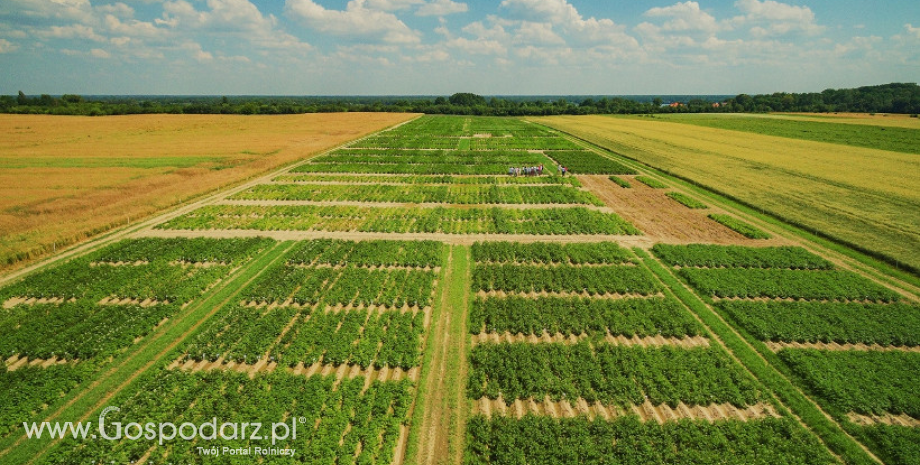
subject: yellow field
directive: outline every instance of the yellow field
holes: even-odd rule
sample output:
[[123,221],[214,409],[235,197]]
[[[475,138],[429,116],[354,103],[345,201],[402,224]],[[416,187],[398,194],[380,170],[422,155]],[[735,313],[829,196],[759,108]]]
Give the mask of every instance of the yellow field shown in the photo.
[[275,116],[201,115],[143,115],[90,118],[86,117],[24,115],[0,115],[0,242],[0,266],[42,255],[55,244],[59,247],[140,218],[199,195],[240,181],[413,117],[409,114],[363,113],[335,113]]
[[663,169],[739,199],[802,225],[920,268],[920,159],[917,155],[769,136],[638,118],[624,118],[604,116],[558,116],[533,120],[555,127],[652,166]]

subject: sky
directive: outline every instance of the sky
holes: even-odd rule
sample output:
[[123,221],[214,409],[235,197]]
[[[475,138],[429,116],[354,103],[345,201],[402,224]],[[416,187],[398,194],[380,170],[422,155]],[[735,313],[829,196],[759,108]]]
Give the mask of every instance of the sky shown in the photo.
[[0,0],[0,94],[74,93],[88,95],[448,95],[459,91],[490,95],[556,95],[715,94],[802,92],[898,82],[917,82],[920,77],[920,0],[701,0],[697,1],[637,0]]

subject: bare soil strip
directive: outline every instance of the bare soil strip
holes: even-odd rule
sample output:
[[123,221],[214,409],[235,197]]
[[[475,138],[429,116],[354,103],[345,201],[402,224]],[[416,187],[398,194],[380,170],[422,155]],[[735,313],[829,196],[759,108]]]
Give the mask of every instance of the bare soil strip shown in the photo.
[[896,414],[886,413],[882,415],[864,415],[853,412],[847,414],[848,419],[853,423],[863,426],[871,426],[883,424],[888,425],[910,427],[920,427],[920,420],[909,416],[905,414]]
[[143,260],[137,260],[139,261],[129,262],[119,261],[115,262],[107,261],[94,261],[89,263],[89,267],[93,267],[110,266],[114,267],[129,266],[140,266],[149,264],[149,261]]
[[[357,312],[361,311],[383,313],[389,311],[398,311],[401,313],[411,313],[414,315],[420,311],[425,312],[426,315],[430,315],[432,308],[431,306],[422,307],[405,305],[401,307],[389,307],[381,305],[366,305],[362,304],[354,305],[350,304],[346,305],[340,304],[330,306],[324,306],[323,311],[334,313],[353,311]],[[294,303],[291,299],[283,302],[269,302],[241,301],[242,306],[255,308],[274,307],[282,308],[287,307],[308,309],[312,309],[316,307],[315,305]]]
[[492,297],[505,298],[510,296],[536,299],[547,297],[580,297],[594,299],[617,299],[650,298],[661,297],[665,294],[659,293],[647,295],[628,293],[629,294],[607,293],[601,294],[599,293],[591,294],[586,291],[580,292],[550,292],[546,291],[516,292],[508,292],[500,290],[485,291],[480,289],[475,295],[481,298],[487,298]]
[[[153,237],[160,238],[174,238],[178,237],[189,238],[205,237],[212,238],[235,238],[266,237],[281,241],[291,240],[298,241],[317,239],[338,239],[356,241],[383,240],[414,241],[437,241],[452,245],[471,245],[476,242],[507,241],[526,243],[543,242],[566,243],[580,243],[615,242],[625,247],[638,247],[649,250],[657,241],[645,236],[611,235],[538,235],[516,234],[459,234],[437,233],[386,233],[347,231],[279,231],[234,229],[230,230],[215,229],[205,230],[176,230],[148,229],[132,234],[133,238]],[[682,243],[664,241],[663,243]]]
[[45,368],[55,365],[74,364],[78,362],[78,360],[67,360],[61,359],[55,356],[49,359],[45,359],[21,357],[17,354],[5,360],[6,370],[9,371],[13,371],[27,366]]
[[[483,332],[472,336],[472,344],[529,343],[535,344],[550,343],[576,344],[581,341],[592,337],[586,334],[566,335],[559,333],[553,334],[545,333],[541,335],[529,334],[513,334],[509,332],[500,333],[488,332]],[[674,346],[685,348],[706,347],[711,346],[708,338],[701,336],[685,337],[681,338],[657,336],[640,337],[635,335],[628,337],[621,335],[613,335],[608,332],[602,339],[612,345],[649,347]]]
[[566,267],[579,268],[631,267],[637,266],[635,262],[609,263],[581,263],[559,262],[544,263],[522,262],[515,262],[485,261],[475,262],[480,265],[484,264],[507,265],[519,265],[532,267],[553,268],[564,266]]
[[823,342],[780,342],[768,341],[764,343],[771,351],[776,352],[783,349],[809,349],[833,351],[882,351],[911,352],[920,353],[920,346],[882,346],[878,344],[873,344],[869,345],[861,343],[854,344],[848,343],[841,344],[834,342],[827,343]]
[[648,401],[640,405],[633,405],[626,408],[614,405],[606,405],[596,402],[588,402],[580,397],[574,403],[569,401],[552,401],[548,396],[541,400],[530,398],[522,400],[518,398],[509,404],[500,397],[497,399],[481,398],[474,402],[474,413],[488,416],[509,416],[519,419],[528,414],[546,416],[557,418],[569,418],[584,416],[594,419],[598,417],[607,420],[628,416],[637,416],[644,422],[654,421],[660,424],[687,419],[711,422],[723,420],[746,421],[767,418],[780,418],[774,407],[767,403],[759,403],[742,409],[729,404],[712,404],[708,406],[690,406],[680,402],[674,409],[666,404],[656,406]]
[[3,302],[3,309],[9,309],[19,305],[28,305],[51,304],[62,304],[66,301],[71,303],[77,300],[73,298],[66,300],[62,297],[44,297],[40,298],[30,297],[12,297]]
[[436,273],[440,272],[441,267],[401,265],[369,265],[339,264],[321,263],[311,262],[313,263],[304,264],[288,265],[299,268],[321,268],[338,270],[348,268],[358,268],[372,270],[398,270],[421,271],[432,271]]
[[342,206],[365,207],[429,208],[437,208],[441,207],[452,208],[498,207],[506,209],[526,210],[554,208],[582,208],[607,213],[613,213],[613,210],[607,207],[601,207],[588,204],[539,203],[529,204],[521,204],[499,203],[490,204],[486,203],[476,204],[426,203],[384,202],[352,201],[321,201],[299,200],[235,200],[227,199],[216,204],[219,205],[242,206]]
[[420,370],[418,366],[407,370],[398,367],[392,368],[385,366],[381,368],[369,367],[363,368],[358,365],[315,363],[307,366],[302,363],[292,366],[280,365],[276,362],[263,358],[254,364],[243,363],[225,360],[221,357],[215,361],[175,360],[167,368],[194,372],[199,371],[212,370],[235,371],[248,374],[251,378],[262,372],[273,372],[280,369],[296,376],[334,376],[337,380],[350,379],[361,376],[366,378],[365,389],[374,381],[398,381],[406,378],[417,382]]
[[760,302],[796,302],[800,301],[804,302],[825,303],[848,303],[871,304],[877,304],[881,305],[888,304],[895,302],[884,302],[872,300],[831,299],[817,299],[782,297],[724,297],[712,296],[710,297],[714,302],[725,301],[737,301]]
[[147,307],[160,304],[167,305],[171,302],[167,300],[161,301],[149,298],[144,299],[134,298],[120,298],[116,296],[112,296],[101,299],[98,303],[100,305],[132,305],[144,307]]

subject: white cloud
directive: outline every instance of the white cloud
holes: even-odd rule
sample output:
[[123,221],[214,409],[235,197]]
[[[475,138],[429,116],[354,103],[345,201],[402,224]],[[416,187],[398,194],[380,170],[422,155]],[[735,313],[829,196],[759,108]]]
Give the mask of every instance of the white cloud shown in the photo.
[[565,40],[553,31],[552,24],[546,23],[539,23],[524,21],[516,32],[513,40],[516,44],[539,45],[560,45],[565,44]]
[[61,19],[89,23],[93,17],[92,7],[89,0],[3,0],[0,4],[0,16],[7,14],[18,16],[23,16],[35,19]]
[[451,1],[453,0],[434,0],[421,6],[416,13],[419,16],[444,16],[457,13],[463,13],[468,11],[468,6],[466,3]]
[[366,0],[365,5],[366,8],[388,11],[402,10],[424,3],[424,0]]
[[37,33],[43,37],[61,39],[83,39],[101,42],[106,41],[106,38],[96,33],[94,28],[80,24],[74,24],[67,26],[53,26],[43,31]]
[[615,44],[626,47],[634,48],[638,47],[638,42],[632,37],[625,33],[625,28],[606,18],[583,18],[574,6],[570,4],[565,0],[503,0],[500,6],[506,9],[513,15],[521,19],[551,23],[569,36],[568,38],[583,45],[594,44]]
[[908,23],[909,24],[905,24],[905,28],[908,34],[909,35],[917,39],[920,39],[920,27],[913,27],[912,24]]
[[496,40],[484,39],[468,39],[463,37],[459,37],[445,42],[448,47],[459,49],[469,54],[488,55],[503,55],[507,53],[507,47],[502,43]]
[[803,33],[807,35],[817,35],[824,31],[825,27],[818,25],[815,21],[815,16],[811,9],[806,6],[796,6],[778,2],[773,0],[737,0],[734,5],[745,15],[733,18],[731,22],[738,26],[751,26],[751,33],[756,37],[783,35],[795,32]]
[[420,34],[410,28],[392,13],[371,9],[365,7],[366,0],[350,0],[345,10],[332,10],[326,9],[310,0],[286,0],[285,10],[287,14],[301,21],[310,27],[321,32],[344,36],[377,37],[388,43],[420,43]]
[[96,48],[95,48],[90,51],[90,54],[92,57],[106,59],[111,57],[110,53],[102,49]]
[[17,45],[9,41],[4,39],[0,39],[0,54],[5,53],[9,53],[14,51],[18,49]]
[[124,3],[119,2],[114,4],[103,5],[95,7],[95,10],[104,13],[115,15],[124,18],[131,18],[134,16],[135,10],[129,6]]
[[699,4],[694,1],[688,1],[665,7],[658,7],[650,9],[645,12],[645,16],[671,18],[662,25],[662,29],[666,31],[700,31],[708,33],[714,33],[723,28],[714,17],[706,12],[701,10]]

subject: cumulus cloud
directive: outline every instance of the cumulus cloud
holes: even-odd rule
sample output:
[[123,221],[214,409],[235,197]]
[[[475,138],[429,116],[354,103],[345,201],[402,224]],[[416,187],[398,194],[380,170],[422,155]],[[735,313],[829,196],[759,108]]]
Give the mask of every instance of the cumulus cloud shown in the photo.
[[662,29],[666,31],[700,31],[708,33],[714,33],[723,28],[713,16],[702,10],[697,2],[693,1],[688,1],[665,7],[658,7],[652,8],[645,12],[645,16],[655,18],[670,18],[662,25]]
[[638,43],[634,38],[625,33],[625,28],[606,18],[583,18],[576,8],[565,0],[503,0],[500,6],[508,11],[515,18],[539,22],[550,23],[556,26],[572,40],[583,45],[600,44],[613,44],[630,47],[637,47]]
[[546,23],[539,23],[524,21],[515,33],[513,41],[518,44],[551,45],[561,45],[565,44],[565,40],[553,31],[552,24]]
[[909,23],[905,24],[905,28],[908,34],[909,35],[917,39],[920,39],[920,27],[913,27],[913,25]]
[[733,18],[731,22],[739,26],[749,26],[752,34],[759,37],[782,35],[790,33],[803,33],[807,35],[817,35],[824,31],[825,27],[818,25],[815,21],[815,16],[812,10],[806,6],[795,6],[771,0],[737,0],[734,5],[745,15]]
[[444,16],[457,13],[463,13],[468,11],[468,6],[466,3],[451,1],[453,0],[434,0],[421,6],[416,13],[419,16]]
[[9,41],[4,39],[0,39],[0,54],[5,53],[9,53],[14,51],[18,49],[17,45]]
[[388,43],[420,43],[420,36],[418,32],[413,30],[391,13],[365,7],[366,0],[350,0],[345,10],[330,10],[310,0],[286,0],[285,9],[288,15],[319,31],[336,35],[379,38]]
[[105,50],[97,48],[95,48],[90,51],[90,54],[92,57],[105,59],[110,58],[111,58],[111,54]]

